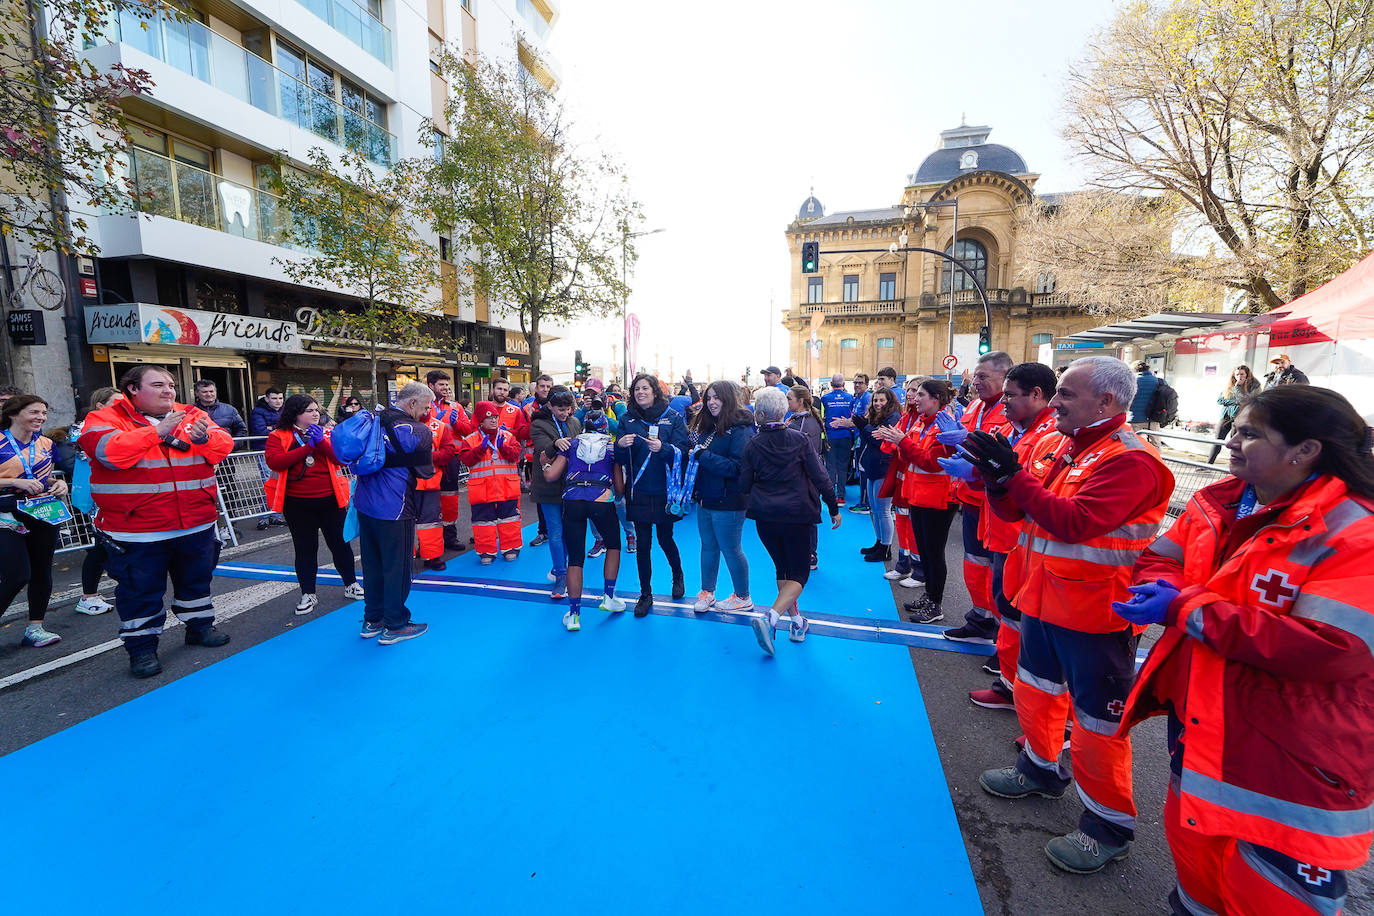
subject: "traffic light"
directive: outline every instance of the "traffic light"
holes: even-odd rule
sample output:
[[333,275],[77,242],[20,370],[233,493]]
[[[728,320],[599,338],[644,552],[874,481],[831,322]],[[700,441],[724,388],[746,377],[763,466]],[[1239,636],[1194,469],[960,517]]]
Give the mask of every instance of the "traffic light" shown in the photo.
[[984,325],[979,328],[978,354],[981,355],[991,352],[992,348],[990,326]]
[[818,242],[804,242],[802,246],[802,273],[814,273],[818,272],[819,262],[819,247]]
[[574,382],[575,386],[579,386],[585,381],[587,374],[587,366],[583,361],[582,351],[580,349],[575,351],[574,370]]

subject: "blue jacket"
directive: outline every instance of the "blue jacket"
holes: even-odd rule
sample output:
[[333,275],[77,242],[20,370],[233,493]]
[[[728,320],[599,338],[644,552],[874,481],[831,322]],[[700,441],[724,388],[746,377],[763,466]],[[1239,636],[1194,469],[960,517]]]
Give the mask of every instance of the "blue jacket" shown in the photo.
[[[874,437],[874,431],[877,427],[868,424],[864,415],[855,413],[855,421],[861,446],[858,459],[860,466],[868,480],[882,480],[886,475],[892,454],[881,449],[882,442]],[[894,426],[902,415],[901,410],[892,412],[879,426]]]
[[831,389],[818,398],[823,406],[823,414],[826,420],[826,436],[832,440],[852,439],[854,431],[846,427],[839,427],[831,426],[829,421],[835,419],[847,419],[852,417],[855,402],[853,396],[843,389]]
[[1148,409],[1154,393],[1159,383],[1159,378],[1147,369],[1146,371],[1138,373],[1136,392],[1130,404],[1129,417],[1129,423],[1144,423],[1148,421]]
[[[217,401],[209,407],[197,406],[204,410],[210,419],[230,433],[231,437],[238,438],[244,438],[249,436],[249,428],[236,408],[222,402]],[[274,423],[272,428],[276,428]]]
[[698,467],[695,496],[705,509],[722,511],[743,511],[746,507],[746,498],[739,485],[740,464],[746,446],[756,433],[757,429],[752,420],[745,420],[729,428],[724,435],[715,435],[706,448],[698,453]]
[[[851,418],[866,416],[871,403],[873,389],[869,386],[863,394],[854,399],[852,409]],[[856,454],[861,454],[866,444],[864,439],[856,429],[855,434],[856,440],[855,444]]]
[[[626,467],[625,478],[631,502],[638,497],[665,497],[667,493],[667,478],[672,466],[673,454],[669,446],[675,446],[683,452],[684,464],[689,443],[685,423],[681,415],[664,405],[651,407],[643,413],[635,405],[625,411],[619,422],[621,436],[633,433],[639,437],[629,449],[617,444],[615,451],[616,462]],[[659,425],[658,435],[663,447],[656,453],[651,451],[646,443],[651,423]]]
[[395,435],[383,437],[387,455],[383,467],[372,474],[359,476],[354,498],[355,507],[360,514],[379,520],[399,520],[416,518],[414,494],[416,479],[433,477],[435,470],[432,462],[433,436],[428,426],[396,408],[388,407],[380,415],[381,423]]
[[[256,404],[250,412],[249,427],[252,435],[256,437],[265,437],[275,429],[280,417],[280,411],[269,407],[264,398],[259,398]],[[263,446],[259,445],[255,447],[261,448]]]

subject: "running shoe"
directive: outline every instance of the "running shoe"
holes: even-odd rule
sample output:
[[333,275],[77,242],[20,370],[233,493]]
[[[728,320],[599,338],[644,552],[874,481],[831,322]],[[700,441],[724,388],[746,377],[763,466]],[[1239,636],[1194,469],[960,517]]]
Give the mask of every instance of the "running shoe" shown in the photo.
[[303,594],[300,600],[294,610],[295,615],[299,616],[308,614],[315,609],[318,602],[316,594]]
[[843,507],[846,505],[846,501],[844,497],[837,497],[837,504],[839,507]]
[[720,612],[731,613],[741,612],[753,609],[754,605],[751,599],[747,596],[741,597],[732,593],[728,598],[715,604],[715,609]]
[[380,623],[374,624],[364,620],[361,627],[360,636],[364,639],[370,639],[381,635],[384,631],[385,627]]
[[906,577],[899,580],[898,585],[905,588],[914,588],[924,586],[924,581],[911,575],[907,575]]
[[21,641],[21,645],[38,648],[58,642],[61,638],[59,635],[46,630],[41,623],[27,625]]
[[789,639],[795,643],[800,643],[804,641],[809,628],[809,620],[801,616],[799,612],[794,614],[792,623],[789,628]]
[[699,592],[693,605],[693,611],[696,613],[703,613],[711,609],[715,603],[715,599],[714,592],[703,590]]
[[551,600],[563,600],[568,598],[567,584],[565,575],[558,575],[549,596]]
[[637,549],[637,540],[636,535],[630,533],[627,537],[627,553],[635,553]]
[[888,570],[882,576],[889,581],[894,581],[902,579],[908,576],[906,572],[896,569]]
[[772,607],[765,609],[761,616],[751,618],[751,626],[761,649],[769,656],[774,656],[774,637],[777,625],[781,617]]
[[541,533],[536,535],[536,536],[530,543],[530,547],[537,547],[547,543],[549,539],[547,535]]
[[1045,787],[1031,781],[1015,766],[986,770],[980,775],[979,782],[985,792],[1003,798],[1021,798],[1034,795],[1052,799],[1060,798],[1066,793],[1064,788],[1057,789]]
[[1013,700],[1009,692],[998,682],[988,689],[971,691],[969,695],[970,700],[976,705],[984,708],[1014,711],[1015,707]]
[[996,677],[1000,677],[1002,673],[1000,667],[1000,663],[995,657],[990,661],[981,666],[983,672]]
[[365,592],[362,583],[356,581],[344,587],[343,593],[344,597],[353,600],[361,600],[365,598]]
[[604,595],[599,606],[601,610],[614,613],[623,612],[626,608],[626,602],[614,595],[608,594]]
[[850,512],[861,514],[870,514],[871,510],[869,506],[861,504],[849,507],[848,508]]
[[546,574],[546,578],[548,582],[553,583],[557,581],[558,576],[555,570],[551,570]]
[[929,624],[945,619],[942,607],[927,596],[923,596],[912,606],[907,606],[912,616],[912,622],[919,624]]
[[818,559],[817,555],[813,553],[810,557],[809,566],[810,570],[814,571],[818,569]]
[[503,559],[508,562],[512,562],[518,557],[520,550],[517,548],[504,551],[502,554]]
[[98,615],[113,610],[113,605],[97,595],[88,598],[84,597],[79,600],[75,607],[76,612],[88,615]]
[[1130,854],[1130,844],[1102,844],[1079,829],[1067,835],[1054,838],[1044,848],[1045,853],[1052,863],[1062,870],[1076,874],[1094,874],[1111,862],[1125,858]]
[[479,554],[479,564],[485,566],[490,565],[495,561],[495,554]]
[[580,631],[580,613],[570,610],[564,614],[562,619],[565,629],[570,632]]
[[947,629],[942,632],[943,638],[952,641],[991,646],[995,644],[995,639],[985,635],[986,630],[965,622],[961,627]]
[[427,624],[411,622],[397,629],[386,629],[377,642],[381,645],[389,645],[419,637],[427,631]]
[[589,558],[596,558],[600,557],[606,553],[606,548],[604,542],[598,538],[593,545],[588,554]]

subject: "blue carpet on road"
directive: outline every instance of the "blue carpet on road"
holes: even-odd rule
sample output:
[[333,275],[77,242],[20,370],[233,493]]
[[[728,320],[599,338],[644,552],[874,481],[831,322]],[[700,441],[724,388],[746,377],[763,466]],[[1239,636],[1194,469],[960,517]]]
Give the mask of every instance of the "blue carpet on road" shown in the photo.
[[[812,636],[802,647],[782,640],[776,660],[762,657],[747,627],[659,615],[640,620],[586,609],[580,634],[563,632],[561,604],[416,591],[411,608],[432,630],[420,639],[389,647],[358,639],[355,607],[329,614],[0,760],[0,778],[42,790],[11,792],[5,825],[32,850],[82,849],[57,882],[12,882],[5,899],[14,912],[196,913],[613,913],[982,912],[907,651],[880,643]],[[866,520],[846,513],[846,528],[822,534],[823,567],[802,606],[855,615],[892,605],[876,569],[837,560],[870,539]],[[542,581],[546,549],[483,570],[469,553],[449,566],[455,575],[506,572],[527,582]],[[772,597],[771,571],[755,541],[750,551],[758,598]],[[689,585],[696,585],[695,524],[680,525]],[[668,591],[667,566],[656,554],[656,591]],[[633,556],[620,579],[634,591]]]

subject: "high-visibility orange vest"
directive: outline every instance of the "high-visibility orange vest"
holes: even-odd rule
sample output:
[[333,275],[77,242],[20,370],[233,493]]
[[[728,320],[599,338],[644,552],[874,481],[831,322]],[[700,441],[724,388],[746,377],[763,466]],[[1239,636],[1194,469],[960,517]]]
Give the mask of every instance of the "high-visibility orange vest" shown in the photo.
[[[942,471],[930,471],[923,469],[915,462],[907,462],[902,471],[902,496],[909,506],[915,508],[946,508],[952,496],[951,478]],[[939,430],[933,416],[918,418],[906,436],[915,440],[919,449],[934,443]]]
[[[1006,419],[1004,406],[1000,398],[990,405],[981,399],[977,400],[967,408],[960,421],[969,431],[982,431],[994,434],[998,432],[1009,434],[1012,430],[1010,422]],[[954,487],[954,495],[961,503],[976,508],[985,507],[985,496],[981,487],[971,487],[968,481],[959,480]]]
[[[431,430],[433,442],[433,450],[437,453],[440,447],[443,433],[446,424],[432,413],[424,422]],[[429,478],[416,478],[416,491],[436,490],[440,490],[443,468],[436,468],[436,472]]]
[[1062,541],[1028,517],[1017,542],[1023,551],[1022,562],[1005,570],[1005,594],[1014,595],[1013,604],[1022,612],[1067,629],[1089,633],[1115,632],[1132,626],[1111,609],[1112,602],[1129,600],[1133,563],[1158,534],[1174,479],[1155,451],[1125,424],[1078,458],[1069,469],[1048,482],[1047,491],[1071,500],[1099,468],[1127,450],[1143,450],[1154,458],[1167,484],[1161,499],[1111,531],[1076,544]]
[[[508,437],[513,434],[499,427],[492,440],[494,448],[487,450],[484,457],[470,469],[467,485],[470,502],[475,503],[485,503],[520,498],[520,481],[516,460],[509,460],[500,454],[499,447],[502,436]],[[483,434],[479,431],[464,438],[464,444],[472,450],[482,445]]]
[[[1052,411],[1046,406],[1015,443],[1013,448],[1021,465],[1039,480],[1043,480],[1061,450],[1068,447],[1072,440],[1056,431],[1056,421]],[[1010,554],[1016,545],[1023,522],[1003,520],[993,511],[980,512],[979,525],[979,537],[982,544],[994,553]],[[1053,455],[1049,460],[1045,460],[1046,455]]]
[[[327,453],[321,452],[316,457],[325,461],[330,472],[330,477],[336,502],[340,508],[347,508],[351,495],[351,486],[349,477],[342,465],[332,459]],[[274,512],[282,512],[287,488],[287,473],[269,469],[269,476],[264,484],[267,508]],[[270,436],[278,439],[284,451],[299,447],[291,430],[273,430]],[[327,429],[324,433],[326,442],[330,439],[332,431]]]

